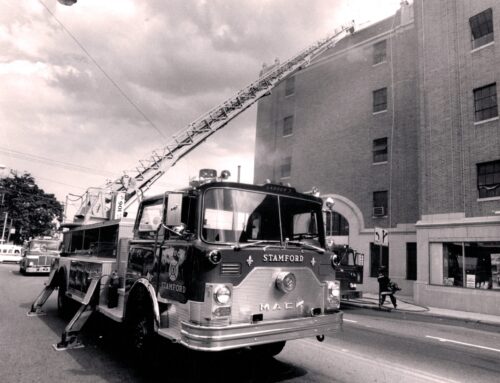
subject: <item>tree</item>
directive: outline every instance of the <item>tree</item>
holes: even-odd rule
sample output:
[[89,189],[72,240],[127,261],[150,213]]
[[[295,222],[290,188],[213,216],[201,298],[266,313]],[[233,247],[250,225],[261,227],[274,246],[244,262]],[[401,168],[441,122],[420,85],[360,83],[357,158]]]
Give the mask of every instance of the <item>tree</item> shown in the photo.
[[36,185],[35,180],[29,173],[24,173],[20,175],[16,171],[11,171],[9,176],[4,178],[0,179],[0,202],[1,224],[3,229],[5,213],[8,213],[8,228],[12,219],[12,228],[16,229],[14,234],[11,234],[10,239],[16,243],[21,243],[31,237],[42,235],[49,235],[51,231],[56,228],[55,218],[62,222],[63,207],[53,194],[48,194]]

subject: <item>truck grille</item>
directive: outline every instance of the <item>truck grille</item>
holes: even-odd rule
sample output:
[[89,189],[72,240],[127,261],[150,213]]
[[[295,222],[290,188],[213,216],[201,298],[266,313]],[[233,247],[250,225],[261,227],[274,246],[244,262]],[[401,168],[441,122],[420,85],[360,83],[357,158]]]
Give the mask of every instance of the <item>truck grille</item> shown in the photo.
[[[326,290],[325,284],[321,283],[311,269],[304,267],[282,268],[255,267],[239,285],[233,288],[233,302],[232,319],[233,323],[249,322],[257,315],[262,314],[262,320],[275,320],[310,316],[314,313],[323,312]],[[276,288],[276,276],[283,271],[292,272],[296,278],[296,286],[293,291],[285,293]]]
[[38,262],[38,266],[48,266],[50,265],[50,261],[49,257],[45,256],[39,256]]

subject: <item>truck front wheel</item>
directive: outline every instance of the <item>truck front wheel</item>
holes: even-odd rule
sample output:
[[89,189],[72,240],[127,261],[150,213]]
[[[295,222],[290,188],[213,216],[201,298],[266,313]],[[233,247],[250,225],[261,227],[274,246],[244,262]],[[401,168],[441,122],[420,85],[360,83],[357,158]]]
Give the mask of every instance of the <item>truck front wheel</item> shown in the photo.
[[154,332],[153,317],[150,311],[141,305],[136,307],[130,314],[130,316],[126,319],[127,335],[128,342],[135,360],[141,364],[143,360],[147,360],[148,356],[151,351],[154,337]]

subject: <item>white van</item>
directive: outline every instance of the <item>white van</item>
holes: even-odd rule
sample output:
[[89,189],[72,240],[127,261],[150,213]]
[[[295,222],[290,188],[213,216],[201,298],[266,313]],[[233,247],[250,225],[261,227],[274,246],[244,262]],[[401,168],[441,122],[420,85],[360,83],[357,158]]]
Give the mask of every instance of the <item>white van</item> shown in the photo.
[[9,244],[0,244],[0,263],[18,263],[21,261],[22,255],[22,246],[20,246]]

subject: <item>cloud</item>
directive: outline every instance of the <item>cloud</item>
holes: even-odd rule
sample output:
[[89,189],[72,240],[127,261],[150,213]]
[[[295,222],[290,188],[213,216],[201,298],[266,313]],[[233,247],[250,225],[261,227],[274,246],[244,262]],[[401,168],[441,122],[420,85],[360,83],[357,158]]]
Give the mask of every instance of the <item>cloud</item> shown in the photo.
[[[165,145],[173,134],[256,79],[263,62],[272,62],[276,56],[283,60],[324,36],[344,21],[350,4],[370,4],[369,0],[334,1],[330,0],[254,0],[240,1],[218,0],[161,0],[143,1],[121,0],[81,0],[72,7],[64,7],[54,0],[0,0],[0,61],[1,101],[0,164],[32,173],[47,192],[55,193],[62,200],[68,192],[82,191],[87,187],[99,185],[105,180],[95,172],[76,172],[57,165],[57,161],[79,164],[85,167],[121,175],[123,170],[134,168],[139,159],[147,157],[153,149]],[[187,174],[196,175],[199,167],[230,168],[234,175],[239,164],[246,182],[252,182],[255,132],[255,108],[251,108],[178,164],[179,171],[172,169],[166,183],[177,184],[176,178],[185,184]],[[34,154],[53,160],[52,165],[10,155],[1,148]],[[338,14],[339,7],[345,8],[342,14]]]

